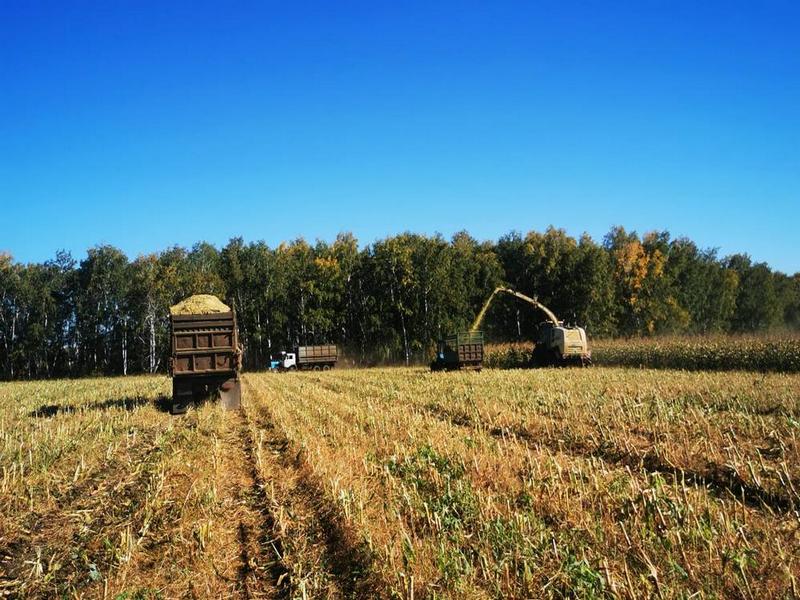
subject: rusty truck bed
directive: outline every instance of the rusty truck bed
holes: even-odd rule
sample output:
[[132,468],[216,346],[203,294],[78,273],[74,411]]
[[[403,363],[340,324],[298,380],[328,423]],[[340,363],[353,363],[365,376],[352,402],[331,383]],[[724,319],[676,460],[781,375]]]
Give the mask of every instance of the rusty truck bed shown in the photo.
[[201,315],[171,315],[172,339],[172,374],[176,377],[194,375],[235,373],[237,369],[237,351],[238,345],[236,320],[233,312]]

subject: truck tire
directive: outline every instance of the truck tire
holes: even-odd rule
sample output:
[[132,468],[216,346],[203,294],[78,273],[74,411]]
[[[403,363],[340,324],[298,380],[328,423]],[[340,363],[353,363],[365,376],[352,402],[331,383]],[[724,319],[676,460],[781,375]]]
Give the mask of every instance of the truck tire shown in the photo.
[[322,368],[318,365],[314,365],[313,368],[314,371],[320,371],[321,369]]
[[329,365],[324,365],[322,368],[323,371],[329,371],[331,368],[331,366]]

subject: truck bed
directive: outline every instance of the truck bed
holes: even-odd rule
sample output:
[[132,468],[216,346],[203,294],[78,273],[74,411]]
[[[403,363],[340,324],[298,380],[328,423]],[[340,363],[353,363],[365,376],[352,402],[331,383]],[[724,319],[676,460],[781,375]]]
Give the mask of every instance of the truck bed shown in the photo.
[[481,370],[484,356],[484,340],[483,333],[479,331],[468,331],[455,334],[440,340],[436,358],[431,364],[431,370],[435,371],[461,369],[468,369]]
[[234,312],[200,315],[171,315],[172,343],[172,372],[173,376],[235,373],[238,367],[237,360],[237,350],[238,344],[236,322]]
[[445,339],[445,352],[450,362],[456,362],[462,364],[481,364],[484,357],[484,340],[483,333],[479,331],[463,332],[450,336]]
[[298,365],[304,364],[325,363],[329,363],[336,362],[338,358],[338,350],[336,345],[319,345],[315,346],[302,346],[297,348],[297,361]]

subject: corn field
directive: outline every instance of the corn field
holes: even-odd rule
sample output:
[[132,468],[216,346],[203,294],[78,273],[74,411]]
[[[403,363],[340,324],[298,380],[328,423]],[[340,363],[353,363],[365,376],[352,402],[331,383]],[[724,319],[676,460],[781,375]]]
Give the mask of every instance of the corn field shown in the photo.
[[[593,363],[602,366],[621,366],[660,369],[693,370],[740,370],[774,372],[800,372],[800,338],[759,336],[749,337],[710,336],[706,337],[644,338],[594,341],[591,345]],[[532,348],[531,344],[495,344],[487,346],[486,366],[498,368],[520,368],[529,366]]]
[[224,412],[209,402],[178,418],[164,412],[170,381],[160,376],[3,384],[0,388],[0,593],[11,597],[168,598],[201,597],[284,598],[792,598],[800,594],[800,374],[743,372],[720,373],[598,367],[590,369],[490,370],[479,373],[432,373],[416,368],[245,375],[242,412]]

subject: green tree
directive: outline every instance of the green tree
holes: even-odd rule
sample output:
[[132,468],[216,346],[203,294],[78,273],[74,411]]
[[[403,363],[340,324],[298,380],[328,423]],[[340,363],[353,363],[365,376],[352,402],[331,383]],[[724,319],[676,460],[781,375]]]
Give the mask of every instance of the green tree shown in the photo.
[[127,373],[128,363],[129,319],[127,301],[129,281],[128,260],[121,251],[111,246],[106,245],[90,249],[78,269],[77,281],[80,291],[76,305],[76,324],[79,354],[78,359],[84,373]]
[[610,336],[616,334],[615,309],[615,300],[611,261],[608,253],[587,234],[583,234],[578,245],[570,280],[565,283],[575,322],[585,327],[590,336]]
[[773,275],[768,266],[764,263],[753,264],[748,255],[737,254],[728,258],[726,262],[728,268],[733,270],[737,274],[739,281],[735,310],[731,318],[732,330],[740,332],[751,332],[761,330],[767,330],[776,326],[782,318],[781,309]]
[[402,344],[403,361],[408,365],[411,359],[412,345],[410,322],[414,313],[414,294],[418,283],[413,258],[413,249],[415,238],[412,234],[403,234],[374,243],[369,255],[372,266],[372,293],[376,296],[375,307],[378,313],[373,316],[373,325],[389,325],[391,329],[384,330],[381,337],[387,351],[391,352],[394,339],[398,337]]

